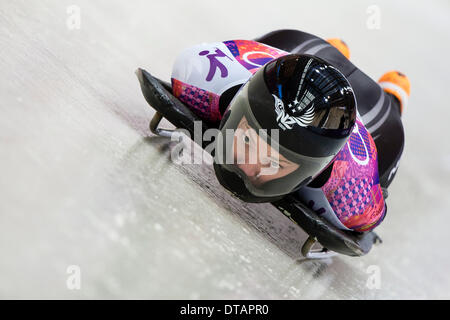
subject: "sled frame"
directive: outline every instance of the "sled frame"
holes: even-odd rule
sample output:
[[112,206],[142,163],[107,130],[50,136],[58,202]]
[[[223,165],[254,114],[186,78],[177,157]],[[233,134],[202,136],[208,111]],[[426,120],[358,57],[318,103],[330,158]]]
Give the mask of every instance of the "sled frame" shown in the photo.
[[[378,244],[382,242],[376,233],[372,231],[368,231],[363,233],[354,231],[347,231],[339,229],[321,217],[303,203],[294,194],[290,194],[279,200],[272,203],[276,208],[298,225],[309,235],[308,239],[303,243],[301,250],[302,256],[308,259],[326,259],[336,255],[338,253],[350,256],[361,256],[367,254],[371,249],[374,244]],[[158,127],[164,117],[177,128],[185,129],[193,134],[194,130],[194,122],[198,121],[202,122],[202,130],[206,130],[209,127],[187,107],[172,94],[171,88],[170,84],[154,77],[149,72],[139,68],[136,72],[141,85],[142,93],[151,107],[156,111],[150,122],[149,127],[151,132],[159,136],[171,138],[175,131]],[[317,242],[324,248],[320,249],[312,249]]]

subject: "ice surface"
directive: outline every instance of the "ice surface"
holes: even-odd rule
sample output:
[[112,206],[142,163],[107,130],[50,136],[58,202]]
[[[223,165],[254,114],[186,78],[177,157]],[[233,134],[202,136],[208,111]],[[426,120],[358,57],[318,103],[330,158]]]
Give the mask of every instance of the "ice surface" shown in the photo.
[[[0,254],[0,298],[282,298],[450,298],[449,242],[450,143],[446,141],[449,112],[447,97],[449,64],[450,6],[447,1],[422,2],[404,1],[248,1],[244,2],[184,1],[2,1],[0,8]],[[148,122],[153,114],[141,94],[134,70],[142,67],[168,81],[173,63],[179,50],[197,43],[239,38],[248,39],[278,28],[297,28],[326,37],[341,37],[350,45],[353,62],[375,79],[389,69],[399,69],[411,77],[412,94],[404,122],[406,130],[406,148],[397,178],[390,189],[389,210],[386,220],[377,230],[385,242],[362,259],[340,256],[327,261],[300,261],[300,248],[306,234],[269,205],[247,205],[230,197],[216,182],[210,166],[177,166],[170,161],[168,141],[149,134]],[[67,28],[67,8],[74,3],[81,9],[80,30]],[[72,265],[80,266],[81,290],[69,290],[67,268]],[[380,30],[367,28],[368,6],[376,4],[380,10]],[[380,268],[381,281],[379,290],[366,285],[372,274],[373,266]]]

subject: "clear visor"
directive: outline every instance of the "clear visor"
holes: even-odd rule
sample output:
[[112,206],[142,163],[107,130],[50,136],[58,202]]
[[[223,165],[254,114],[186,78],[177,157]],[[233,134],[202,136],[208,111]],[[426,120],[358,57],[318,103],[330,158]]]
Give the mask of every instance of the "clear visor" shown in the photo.
[[248,82],[241,89],[230,104],[230,108],[221,128],[221,133],[217,141],[215,158],[215,162],[224,169],[238,175],[248,189],[253,195],[261,197],[268,197],[284,195],[293,191],[301,184],[317,176],[334,157],[314,158],[301,155],[281,146],[278,139],[281,133],[281,129],[266,130],[261,127],[255,118],[250,108],[248,97]]

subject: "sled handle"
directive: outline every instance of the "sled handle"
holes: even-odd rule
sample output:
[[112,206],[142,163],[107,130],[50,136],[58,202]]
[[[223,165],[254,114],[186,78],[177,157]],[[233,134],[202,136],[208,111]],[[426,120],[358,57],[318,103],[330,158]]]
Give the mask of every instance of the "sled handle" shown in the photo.
[[318,240],[314,237],[310,235],[303,245],[301,251],[303,256],[308,259],[323,259],[330,258],[337,255],[337,253],[333,251],[331,251],[326,248],[324,248],[320,250],[313,250],[312,248],[317,241]]

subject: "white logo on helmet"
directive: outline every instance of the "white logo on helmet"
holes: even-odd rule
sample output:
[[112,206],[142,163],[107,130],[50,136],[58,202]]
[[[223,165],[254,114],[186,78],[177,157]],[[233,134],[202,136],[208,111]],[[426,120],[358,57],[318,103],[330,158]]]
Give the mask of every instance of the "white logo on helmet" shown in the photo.
[[275,95],[271,95],[275,98],[275,111],[277,114],[277,120],[279,127],[284,130],[288,129],[292,129],[293,125],[297,124],[302,127],[306,127],[313,121],[315,113],[314,103],[311,104],[315,98],[313,94],[307,90],[303,94],[299,100],[299,97],[307,71],[308,71],[313,59],[310,59],[304,69],[297,92],[295,99],[288,106],[293,112],[299,113],[307,109],[301,116],[297,117],[292,116],[286,113],[283,101]]
[[275,98],[275,111],[277,115],[277,120],[279,127],[284,130],[293,128],[293,125],[297,124],[302,127],[306,127],[313,121],[315,113],[314,107],[314,103],[309,107],[305,113],[298,117],[292,116],[286,113],[283,101],[275,95],[271,95]]

